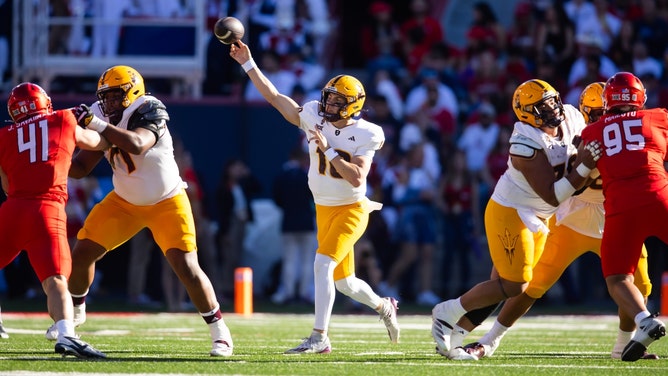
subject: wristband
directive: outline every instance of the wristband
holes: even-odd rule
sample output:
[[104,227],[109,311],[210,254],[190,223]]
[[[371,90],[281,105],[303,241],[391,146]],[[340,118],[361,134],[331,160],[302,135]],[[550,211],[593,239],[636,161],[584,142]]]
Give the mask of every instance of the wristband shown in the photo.
[[241,65],[244,70],[246,73],[250,71],[252,69],[256,68],[257,66],[253,59],[252,58],[250,59]]
[[576,169],[576,171],[581,177],[586,178],[589,176],[592,170],[583,164],[579,164]]
[[324,153],[325,157],[330,161],[331,161],[338,156],[339,156],[338,152],[334,149],[332,148],[328,148]]
[[93,116],[86,128],[98,132],[96,133],[101,133],[105,130],[108,125],[108,123],[97,117],[93,115]]
[[554,192],[557,199],[560,204],[575,193],[576,189],[570,183],[567,178],[563,177],[554,183]]

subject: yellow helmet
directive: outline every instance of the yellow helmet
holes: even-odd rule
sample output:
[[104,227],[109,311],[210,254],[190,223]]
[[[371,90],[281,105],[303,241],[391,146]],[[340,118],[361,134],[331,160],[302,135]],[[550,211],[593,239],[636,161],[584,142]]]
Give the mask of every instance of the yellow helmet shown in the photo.
[[[339,75],[329,80],[321,92],[321,99],[319,105],[319,115],[324,117],[326,120],[331,122],[350,117],[361,111],[365,100],[365,93],[364,88],[360,81],[353,76],[345,75]],[[330,113],[326,112],[327,100],[330,95],[337,95],[344,98],[346,104],[342,105],[337,113]]]
[[[544,81],[539,79],[531,79],[519,85],[516,89],[513,96],[513,109],[516,115],[519,120],[538,128],[543,126],[556,127],[565,119],[564,110],[559,94],[551,85]],[[544,105],[552,99],[555,100],[548,106]],[[553,113],[555,108],[559,110],[558,114]]]
[[105,94],[112,90],[119,90],[123,93],[122,106],[122,110],[127,108],[139,97],[145,95],[145,88],[142,76],[133,68],[129,66],[118,65],[107,69],[101,76],[98,82],[97,90],[96,94],[99,100],[100,108],[105,116],[109,116],[120,109],[107,108],[107,104],[105,98]]
[[603,101],[603,90],[605,86],[605,82],[594,82],[585,87],[580,96],[579,101],[579,108],[587,124],[597,121],[605,111],[605,107]]

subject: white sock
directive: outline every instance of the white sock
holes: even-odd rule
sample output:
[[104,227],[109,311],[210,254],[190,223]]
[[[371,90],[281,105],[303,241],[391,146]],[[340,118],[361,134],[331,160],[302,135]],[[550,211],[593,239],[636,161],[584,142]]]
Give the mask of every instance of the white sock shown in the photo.
[[314,264],[315,305],[315,320],[314,329],[327,331],[331,318],[332,310],[336,294],[333,277],[333,273],[336,263],[331,257],[320,254],[316,254]]
[[637,327],[640,327],[640,322],[644,319],[651,316],[650,312],[646,310],[644,310],[637,314],[634,319],[635,322]]
[[56,322],[56,327],[58,331],[58,340],[63,340],[65,336],[70,337],[75,337],[74,325],[72,320],[67,320],[63,319]]
[[620,329],[618,329],[617,338],[615,343],[613,347],[612,353],[621,355],[622,352],[626,345],[631,339],[635,331],[628,332]]
[[509,328],[501,324],[496,320],[493,325],[491,329],[478,341],[483,344],[490,345],[496,340],[500,340],[505,334]]
[[313,330],[311,336],[311,338],[313,338],[320,342],[324,341],[324,339],[328,336],[326,335],[328,334],[319,332],[320,331]]
[[453,311],[454,314],[456,314],[458,319],[459,319],[467,313],[467,312],[463,307],[461,303],[461,297],[458,298],[453,300],[446,301],[448,302],[445,303],[450,302],[450,307]]
[[345,295],[375,310],[379,307],[381,307],[376,311],[380,313],[384,310],[383,298],[377,295],[367,283],[353,275],[352,275],[335,282],[336,289]]
[[458,325],[455,325],[454,327],[450,338],[451,348],[462,347],[463,345],[464,338],[470,333],[469,331],[463,328]]

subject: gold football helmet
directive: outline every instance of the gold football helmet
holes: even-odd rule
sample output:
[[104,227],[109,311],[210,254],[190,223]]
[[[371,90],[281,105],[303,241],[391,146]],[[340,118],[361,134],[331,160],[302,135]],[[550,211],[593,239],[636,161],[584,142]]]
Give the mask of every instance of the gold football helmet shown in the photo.
[[538,128],[545,126],[552,127],[557,127],[565,118],[563,105],[561,101],[559,93],[548,83],[539,79],[531,79],[519,85],[516,89],[513,96],[513,109],[516,115],[519,120]]
[[604,113],[605,109],[602,96],[605,83],[603,82],[594,82],[585,87],[580,96],[579,101],[579,108],[587,124],[597,121]]
[[[345,75],[339,75],[329,80],[321,92],[321,99],[319,105],[319,115],[324,117],[328,121],[332,122],[351,117],[361,111],[365,101],[365,93],[364,88],[360,81],[353,76]],[[329,101],[330,96],[339,96],[345,98],[345,103],[338,105]],[[331,106],[339,107],[338,111],[334,113],[326,112],[327,105]]]
[[[118,65],[107,69],[101,76],[99,80],[96,94],[99,100],[100,108],[105,116],[110,116],[115,113],[124,111],[127,108],[139,97],[145,95],[145,88],[142,76],[133,68],[129,66]],[[114,106],[110,103],[111,98],[106,97],[111,91],[120,91],[122,96],[121,101],[122,108]]]

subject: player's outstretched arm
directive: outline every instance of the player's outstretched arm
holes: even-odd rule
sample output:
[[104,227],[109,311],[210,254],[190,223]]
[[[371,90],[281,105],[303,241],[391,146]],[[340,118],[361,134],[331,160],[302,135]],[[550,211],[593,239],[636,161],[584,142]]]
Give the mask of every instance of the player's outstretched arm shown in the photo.
[[252,82],[265,99],[282,114],[286,120],[295,125],[299,126],[300,121],[299,117],[300,105],[291,98],[279,92],[270,80],[262,73],[253,60],[248,46],[241,41],[235,43],[230,45],[230,56],[241,65],[248,75]]
[[76,144],[78,148],[89,150],[104,150],[111,146],[109,142],[97,132],[79,127],[76,127],[75,134]]

